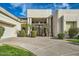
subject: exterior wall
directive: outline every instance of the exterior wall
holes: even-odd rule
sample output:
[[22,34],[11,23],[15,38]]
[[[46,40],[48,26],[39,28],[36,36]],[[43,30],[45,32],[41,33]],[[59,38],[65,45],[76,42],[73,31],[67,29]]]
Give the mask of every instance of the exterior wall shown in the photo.
[[0,14],[0,21],[2,21],[8,23],[15,25],[16,25],[16,29],[19,30],[20,30],[20,24],[21,26],[20,22],[18,22],[8,17],[1,13]]
[[52,14],[52,10],[50,9],[27,9],[27,17],[40,18],[44,18],[48,17]]
[[[62,23],[63,27],[63,31],[66,31],[67,27],[66,29],[66,21],[77,21],[77,26],[79,29],[79,9],[59,9],[58,11],[58,15],[57,19],[59,19],[57,21],[61,21],[60,20],[60,18],[63,17],[63,25]],[[60,28],[59,24],[61,24],[59,22],[58,23],[58,30],[57,30],[59,34],[60,30],[59,31]]]
[[57,12],[56,10],[53,14],[53,36],[56,37],[58,33],[58,21],[57,16],[58,18]]
[[[20,21],[18,21],[18,18],[12,15],[12,14],[9,14],[10,13],[3,9],[0,9],[0,26],[3,26],[5,28],[5,31],[3,35],[2,38],[17,37],[17,30],[21,30],[21,24]],[[14,19],[10,18],[9,16],[13,17]],[[4,14],[7,13],[7,15]],[[6,16],[9,15],[9,16]],[[16,20],[15,20],[16,19]]]

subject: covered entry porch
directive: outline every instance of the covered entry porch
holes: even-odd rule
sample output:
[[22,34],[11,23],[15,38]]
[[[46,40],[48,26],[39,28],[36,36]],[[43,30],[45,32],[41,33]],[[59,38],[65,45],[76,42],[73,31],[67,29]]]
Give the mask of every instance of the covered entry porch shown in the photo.
[[52,17],[47,17],[49,18],[30,18],[28,19],[29,23],[28,24],[32,25],[32,28],[28,28],[28,34],[30,34],[30,33],[34,28],[37,32],[37,36],[53,36],[53,21]]
[[34,28],[35,28],[37,32],[37,36],[53,36],[53,21],[52,10],[50,9],[28,9],[27,12],[27,23],[33,26],[31,27],[33,28],[29,28],[28,26],[28,36],[33,29]]

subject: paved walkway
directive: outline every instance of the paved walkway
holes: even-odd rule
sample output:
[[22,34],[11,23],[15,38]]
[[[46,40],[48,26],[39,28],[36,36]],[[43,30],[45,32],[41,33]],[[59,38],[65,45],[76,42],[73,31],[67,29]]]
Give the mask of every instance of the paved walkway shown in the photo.
[[38,37],[36,38],[10,38],[2,40],[0,40],[0,44],[1,43],[7,44],[5,43],[9,44],[16,45],[27,49],[31,51],[35,54],[39,56],[79,56],[79,45],[76,45],[70,44],[64,40],[51,39],[47,37]]

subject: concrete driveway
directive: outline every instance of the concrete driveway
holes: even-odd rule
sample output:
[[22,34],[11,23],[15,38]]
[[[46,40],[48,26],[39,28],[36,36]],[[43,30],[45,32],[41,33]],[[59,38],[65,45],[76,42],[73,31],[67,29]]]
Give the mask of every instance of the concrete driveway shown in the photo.
[[70,44],[64,40],[51,39],[48,37],[37,37],[35,38],[10,38],[2,40],[0,40],[0,43],[6,44],[10,44],[19,46],[27,49],[31,51],[35,54],[39,56],[79,56],[79,45],[76,45]]

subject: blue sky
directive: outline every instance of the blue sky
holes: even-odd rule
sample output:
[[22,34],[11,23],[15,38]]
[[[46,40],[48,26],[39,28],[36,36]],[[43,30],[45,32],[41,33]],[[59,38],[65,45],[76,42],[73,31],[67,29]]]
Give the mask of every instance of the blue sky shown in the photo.
[[16,16],[21,18],[25,18],[27,15],[26,14],[26,10],[29,9],[50,9],[54,10],[61,9],[79,9],[79,3],[0,3],[0,7],[3,7],[4,8],[11,13]]

